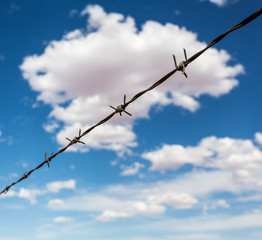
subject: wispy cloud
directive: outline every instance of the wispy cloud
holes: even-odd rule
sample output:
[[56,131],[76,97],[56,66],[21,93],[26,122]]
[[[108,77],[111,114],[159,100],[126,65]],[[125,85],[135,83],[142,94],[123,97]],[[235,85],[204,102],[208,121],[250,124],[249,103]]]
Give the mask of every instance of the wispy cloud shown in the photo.
[[138,162],[134,162],[131,166],[127,166],[123,165],[120,167],[123,169],[120,175],[125,176],[132,176],[138,174],[140,169],[145,167],[145,165]]
[[8,14],[9,12],[9,14],[13,14],[18,11],[20,10],[20,6],[14,3],[11,3],[9,6]]
[[[51,200],[48,205],[48,208],[59,211],[64,210],[90,212],[97,220],[106,221],[112,221],[121,218],[129,218],[143,215],[147,216],[154,215],[165,215],[167,207],[181,210],[195,208],[202,208],[202,206],[211,195],[220,192],[228,192],[238,197],[254,191],[253,185],[240,184],[232,181],[228,172],[222,171],[207,171],[201,170],[182,175],[178,178],[157,182],[135,184],[119,185],[111,185],[99,190],[89,191],[80,195],[76,195],[62,200]],[[226,209],[230,208],[230,203],[225,199],[214,199],[211,204],[207,205],[207,210],[222,208]]]
[[76,186],[76,184],[75,180],[71,179],[72,180],[64,181],[57,181],[46,184],[46,186],[47,190],[54,193],[58,193],[61,189],[69,189],[74,190]]
[[188,209],[193,208],[196,203],[198,202],[196,198],[185,192],[174,191],[173,188],[160,190],[162,189],[157,186],[151,190],[149,185],[141,185],[116,185],[109,186],[101,190],[91,192],[91,191],[65,199],[61,201],[56,199],[49,201],[48,206],[51,209],[60,211],[63,210],[79,211],[88,212],[96,217],[95,218],[100,221],[112,221],[121,218],[127,218],[134,217],[138,215],[159,215],[165,213],[167,205],[175,209]]
[[64,203],[65,202],[61,199],[53,199],[48,202],[48,206],[53,207],[51,206],[63,205]]
[[53,133],[59,126],[60,125],[56,122],[54,121],[50,121],[47,123],[43,124],[43,128],[46,129],[44,130],[50,133]]
[[13,137],[14,136],[3,136],[3,132],[4,131],[0,130],[0,143],[3,142],[7,143],[9,146],[13,145],[14,140]]
[[79,14],[79,13],[76,9],[72,9],[71,11],[70,9],[69,16],[72,18]]
[[69,217],[61,216],[59,216],[55,218],[52,220],[56,223],[60,223],[69,222],[73,221],[73,219]]
[[164,221],[157,221],[153,223],[147,225],[149,226],[144,226],[145,229],[152,229],[157,228],[161,231],[185,232],[198,232],[219,231],[223,231],[235,229],[262,227],[262,212],[256,213],[250,212],[248,213],[242,213],[232,216],[224,214],[194,217],[183,219],[168,219]]
[[253,195],[242,197],[237,198],[237,201],[244,202],[257,201],[261,201],[262,199],[262,194],[257,194]]
[[0,237],[0,240],[20,240],[18,238],[6,237]]
[[[72,190],[75,189],[75,180],[70,179],[72,180],[65,181],[61,181],[51,182],[47,184],[45,188],[41,189],[30,189],[22,188],[18,191],[9,190],[5,195],[1,195],[0,198],[5,198],[16,197],[28,200],[33,205],[37,203],[37,197],[43,195],[45,195],[49,193],[57,193],[61,190],[64,189],[68,189]],[[62,200],[59,200],[55,199],[49,203],[50,206],[62,204]]]

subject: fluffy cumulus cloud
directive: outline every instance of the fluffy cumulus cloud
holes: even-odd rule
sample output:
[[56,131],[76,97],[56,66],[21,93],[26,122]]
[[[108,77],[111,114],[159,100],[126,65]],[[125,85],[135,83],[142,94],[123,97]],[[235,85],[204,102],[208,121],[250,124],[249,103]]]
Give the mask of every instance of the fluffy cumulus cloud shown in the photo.
[[[75,151],[79,150],[84,152],[89,150],[90,148],[103,149],[114,150],[120,155],[131,150],[128,149],[137,145],[135,141],[136,137],[132,130],[131,126],[126,124],[125,126],[116,124],[117,125],[111,124],[104,124],[95,129],[95,131],[90,132],[86,138],[84,136],[83,140],[86,144],[84,146],[76,145],[71,147],[71,151]],[[68,140],[65,139],[65,136],[72,136],[71,138],[76,135],[77,129],[88,129],[92,125],[82,125],[76,123],[65,127],[57,134],[57,138],[58,142],[64,145],[68,143]]]
[[[63,146],[65,133],[70,133],[74,137],[78,130],[76,126],[85,128],[99,121],[111,112],[108,104],[116,106],[122,102],[123,95],[126,94],[128,100],[136,93],[148,87],[165,74],[174,68],[172,54],[176,54],[178,60],[183,59],[183,47],[187,49],[188,57],[206,46],[206,43],[197,40],[197,34],[177,25],[168,23],[164,25],[154,21],[148,21],[143,24],[140,31],[136,26],[135,21],[132,17],[126,17],[118,13],[106,13],[102,7],[97,5],[89,5],[83,10],[82,15],[87,16],[87,25],[85,31],[77,29],[68,33],[59,40],[54,40],[49,44],[41,55],[26,56],[20,67],[24,77],[34,91],[38,92],[37,100],[49,104],[52,108],[47,123],[43,125],[46,131],[52,132],[58,127],[57,141]],[[96,129],[91,141],[87,141],[87,146],[94,148],[102,148],[125,152],[129,148],[135,146],[135,135],[132,128],[134,119],[148,117],[149,109],[156,104],[164,106],[170,104],[182,107],[192,112],[197,110],[200,106],[197,98],[203,94],[217,97],[229,93],[238,83],[236,76],[244,71],[241,64],[227,65],[231,57],[226,51],[213,48],[209,50],[196,61],[188,67],[187,73],[190,77],[186,79],[179,73],[172,77],[169,81],[148,93],[127,108],[133,115],[132,119],[126,115],[122,117],[117,116],[99,132]]]
[[[251,140],[235,139],[227,137],[223,138],[218,138],[214,136],[207,137],[201,140],[199,144],[196,146],[168,145],[163,145],[160,149],[150,152],[145,153],[141,156],[152,163],[151,170],[166,170],[170,169],[175,170],[186,164],[191,164],[195,166],[225,170],[231,172],[231,176],[234,181],[240,183],[254,183],[260,187],[262,184],[262,179],[260,175],[262,167],[262,153],[261,148],[255,145]],[[256,133],[256,140],[260,135]]]

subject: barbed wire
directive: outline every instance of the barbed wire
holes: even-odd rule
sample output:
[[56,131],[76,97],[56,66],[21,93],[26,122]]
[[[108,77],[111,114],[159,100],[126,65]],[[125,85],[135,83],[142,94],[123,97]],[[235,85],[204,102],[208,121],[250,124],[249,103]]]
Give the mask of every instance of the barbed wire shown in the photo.
[[114,115],[119,113],[121,117],[123,112],[131,116],[133,116],[125,110],[127,106],[133,102],[146,93],[152,90],[158,86],[163,83],[175,73],[180,70],[184,76],[187,77],[187,75],[185,72],[186,67],[208,49],[219,42],[226,36],[230,33],[244,26],[262,14],[262,8],[261,8],[245,19],[232,27],[228,30],[222,34],[217,37],[211,42],[202,50],[198,52],[192,56],[188,59],[187,58],[186,50],[184,50],[185,61],[181,61],[177,66],[175,55],[173,55],[174,64],[176,68],[168,73],[156,82],[151,86],[144,90],[138,93],[130,100],[126,103],[126,95],[124,95],[124,102],[118,106],[114,107],[110,105],[109,106],[115,110],[115,111],[96,124],[86,130],[81,134],[81,129],[79,129],[79,134],[72,139],[66,138],[69,142],[69,144],[54,154],[52,153],[47,159],[47,153],[45,153],[45,160],[36,167],[28,172],[26,172],[16,181],[9,185],[4,188],[0,194],[7,193],[10,188],[15,185],[29,177],[32,173],[40,168],[46,164],[50,167],[50,163],[56,156],[60,154],[66,150],[71,146],[78,143],[85,144],[84,142],[80,141],[80,139],[99,126],[110,120]]

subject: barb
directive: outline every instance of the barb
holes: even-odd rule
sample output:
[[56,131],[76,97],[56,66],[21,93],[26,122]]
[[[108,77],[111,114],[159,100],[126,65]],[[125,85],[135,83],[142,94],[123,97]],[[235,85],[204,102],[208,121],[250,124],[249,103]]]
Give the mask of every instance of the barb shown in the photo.
[[47,153],[45,153],[45,161],[47,164],[49,169],[50,167],[50,158],[53,158],[53,153],[52,151],[51,157],[47,158],[46,155],[47,157]]
[[124,95],[124,104],[122,104],[118,106],[117,107],[117,108],[114,107],[110,105],[108,106],[115,110],[115,112],[120,114],[120,116],[122,116],[122,112],[124,112],[130,116],[133,116],[131,114],[126,111],[125,112],[126,104],[126,95]]
[[80,143],[84,144],[85,143],[79,140],[86,135],[100,125],[101,125],[108,121],[118,112],[122,117],[122,111],[131,116],[131,114],[125,111],[126,107],[137,99],[149,91],[155,88],[164,82],[169,78],[177,71],[181,71],[187,77],[185,72],[185,68],[208,49],[220,41],[226,36],[230,33],[244,26],[258,17],[262,14],[262,8],[257,11],[222,34],[217,37],[211,42],[207,46],[207,47],[200,51],[195,54],[188,59],[187,58],[186,50],[184,49],[185,62],[184,60],[177,66],[176,60],[174,54],[173,57],[176,68],[168,73],[163,77],[151,86],[144,90],[136,94],[130,101],[126,102],[126,95],[124,95],[124,103],[116,107],[109,106],[115,110],[115,111],[96,124],[85,131],[81,135],[81,130],[79,130],[79,136],[72,139],[65,138],[71,142],[68,145],[61,149],[56,153],[47,158],[46,153],[45,154],[45,160],[41,163],[35,168],[31,170],[27,173],[24,173],[21,178],[9,185],[4,188],[0,194],[7,193],[10,188],[18,183],[23,180],[27,178],[35,171],[42,167],[46,162],[50,168],[50,163],[52,159],[63,152],[73,144]]
[[79,129],[79,133],[78,137],[74,137],[72,140],[66,137],[67,140],[70,141],[70,145],[77,144],[75,143],[80,143],[85,145],[85,143],[81,141],[80,142],[81,134],[81,129]]
[[26,171],[22,176],[21,179],[23,179],[23,180],[27,178],[28,176]]
[[187,56],[186,51],[187,50],[183,49],[184,50],[184,54],[185,58],[186,61],[181,61],[178,66],[176,60],[175,55],[173,55],[174,63],[176,67],[176,68],[178,71],[182,71],[182,74],[185,75],[186,79],[187,78],[187,74],[185,73],[185,69],[187,66],[186,62],[187,60]]

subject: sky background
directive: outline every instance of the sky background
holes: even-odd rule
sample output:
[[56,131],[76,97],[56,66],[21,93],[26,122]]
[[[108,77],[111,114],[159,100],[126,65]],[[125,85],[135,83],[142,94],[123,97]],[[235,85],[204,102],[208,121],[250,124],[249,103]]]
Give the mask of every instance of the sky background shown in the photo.
[[[87,145],[75,145],[51,161],[49,169],[46,165],[9,190],[8,194],[0,196],[0,240],[51,239],[76,240],[209,240],[262,239],[262,91],[261,74],[262,38],[262,17],[232,33],[189,65],[186,70],[187,79],[179,71],[166,82],[128,106],[127,110],[133,117],[116,115],[109,122],[97,128],[82,139]],[[174,68],[172,54],[176,54],[177,62],[183,60],[183,47],[187,50],[188,57],[202,49],[216,37],[260,8],[262,0],[228,0],[144,1],[24,0],[11,1],[5,0],[0,5],[0,152],[0,190],[15,181],[44,160],[45,152],[50,156],[68,143],[65,137],[72,138],[78,134],[79,128],[85,130],[112,112],[108,105],[116,106],[122,103],[124,94],[130,99],[138,92],[148,87]]]

